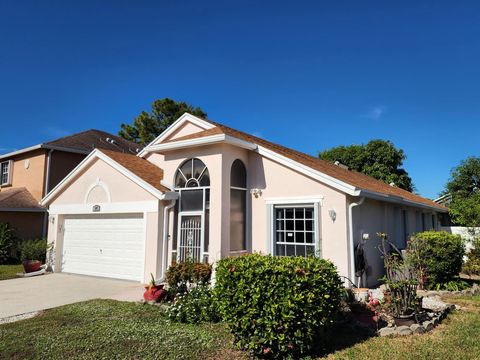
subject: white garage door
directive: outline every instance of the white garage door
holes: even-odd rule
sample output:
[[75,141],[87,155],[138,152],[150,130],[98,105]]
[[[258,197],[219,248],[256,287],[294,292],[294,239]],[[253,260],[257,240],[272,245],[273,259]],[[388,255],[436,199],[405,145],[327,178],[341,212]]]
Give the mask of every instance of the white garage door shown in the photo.
[[65,218],[64,227],[64,233],[62,267],[63,272],[132,280],[143,281],[144,253],[145,246],[144,221],[142,214],[128,214],[122,215],[117,214],[113,215],[96,215],[70,216]]

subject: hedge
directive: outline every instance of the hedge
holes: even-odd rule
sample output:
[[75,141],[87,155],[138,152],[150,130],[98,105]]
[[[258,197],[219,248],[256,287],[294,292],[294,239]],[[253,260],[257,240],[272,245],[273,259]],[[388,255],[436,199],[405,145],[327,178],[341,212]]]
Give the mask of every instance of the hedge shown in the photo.
[[465,245],[461,236],[448,233],[444,231],[426,231],[412,236],[409,242],[409,251],[414,251],[415,262],[413,265],[426,273],[426,286],[430,288],[450,282],[456,279],[461,270],[465,251]]
[[322,333],[332,323],[340,305],[342,283],[335,267],[331,262],[314,257],[278,257],[252,254],[238,257],[221,259],[217,264],[216,270],[214,294],[219,312],[233,334],[238,348],[248,351],[257,356],[280,357],[287,355],[296,355],[308,352],[321,339]]

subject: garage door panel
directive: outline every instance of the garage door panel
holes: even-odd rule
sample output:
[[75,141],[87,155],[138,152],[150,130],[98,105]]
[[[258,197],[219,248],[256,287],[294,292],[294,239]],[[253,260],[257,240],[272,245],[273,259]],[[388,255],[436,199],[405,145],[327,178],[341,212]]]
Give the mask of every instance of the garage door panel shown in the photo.
[[102,215],[70,217],[65,219],[64,228],[64,247],[62,265],[62,271],[87,275],[101,276],[141,281],[143,277],[144,247],[144,220],[141,214],[121,214],[119,215]]

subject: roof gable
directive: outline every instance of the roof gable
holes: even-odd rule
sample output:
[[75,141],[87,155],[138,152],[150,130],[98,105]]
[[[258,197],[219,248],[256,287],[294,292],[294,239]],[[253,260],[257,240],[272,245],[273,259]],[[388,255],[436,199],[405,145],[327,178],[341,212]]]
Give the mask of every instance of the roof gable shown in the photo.
[[163,200],[167,200],[172,198],[176,198],[176,194],[172,194],[169,189],[161,183],[163,179],[163,170],[152,163],[140,157],[134,155],[121,153],[113,151],[96,149],[88,156],[69,174],[53,189],[40,201],[41,205],[47,205],[69,186],[81,173],[98,159],[103,161],[137,184],[145,190],[159,199]]

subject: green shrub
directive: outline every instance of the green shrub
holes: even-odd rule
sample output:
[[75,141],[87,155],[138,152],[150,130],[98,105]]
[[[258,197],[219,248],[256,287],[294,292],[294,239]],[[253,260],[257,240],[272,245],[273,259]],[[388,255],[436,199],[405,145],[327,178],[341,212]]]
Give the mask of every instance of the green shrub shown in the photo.
[[470,288],[470,284],[466,282],[461,280],[454,280],[446,283],[436,285],[435,288],[436,291],[446,290],[447,291],[461,291]]
[[467,260],[463,266],[462,270],[465,274],[472,275],[480,275],[480,238],[477,238],[472,241],[472,247],[468,253],[467,254]]
[[254,254],[231,258],[224,258],[217,263],[214,292],[220,314],[229,327],[234,336],[236,344],[239,348],[250,352],[255,355],[279,357],[304,353],[312,349],[315,343],[321,341],[322,334],[328,325],[331,325],[339,308],[342,294],[342,284],[335,267],[331,262],[314,257],[278,257]]
[[463,262],[463,257],[465,253],[465,245],[463,239],[458,235],[451,234],[443,231],[426,231],[412,236],[409,242],[408,251],[415,254],[411,257],[412,261],[412,265],[416,267],[422,275],[422,281],[427,288],[433,288],[438,284],[442,284],[447,283],[456,279],[461,270]]
[[14,233],[13,229],[9,227],[9,224],[5,223],[0,223],[0,264],[3,264],[10,260],[14,246]]
[[218,312],[209,285],[199,285],[190,289],[190,291],[186,293],[177,295],[172,305],[169,306],[167,310],[167,315],[169,319],[176,322],[194,324],[205,322],[218,322],[219,320]]
[[43,263],[45,262],[47,247],[47,239],[38,239],[36,240],[30,240],[22,242],[19,247],[20,253],[20,258],[22,261],[29,260],[38,260]]
[[196,284],[201,285],[209,284],[212,273],[212,266],[209,264],[187,261],[185,262],[175,263],[170,266],[166,274],[167,283],[169,287],[169,292],[174,295],[178,293],[182,294],[187,292],[189,287]]

